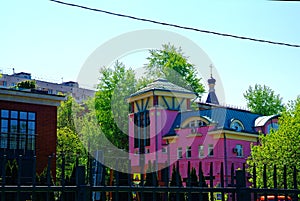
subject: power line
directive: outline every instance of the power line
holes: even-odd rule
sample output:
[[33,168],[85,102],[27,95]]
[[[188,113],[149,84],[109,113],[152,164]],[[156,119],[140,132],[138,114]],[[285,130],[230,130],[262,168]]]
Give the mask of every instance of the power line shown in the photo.
[[269,44],[285,46],[300,48],[300,45],[287,43],[271,41],[269,40],[260,39],[248,37],[235,35],[223,33],[212,31],[204,30],[196,28],[183,26],[164,22],[157,21],[149,19],[141,18],[123,14],[117,13],[112,12],[99,9],[92,8],[75,4],[69,3],[64,2],[56,0],[50,0],[50,1],[61,4],[69,6],[76,7],[84,9],[103,13],[120,17],[127,18],[140,21],[148,22],[165,26],[175,27],[176,28],[188,30],[210,34],[212,34],[225,37],[229,37],[238,39],[247,40],[264,43],[269,43]]

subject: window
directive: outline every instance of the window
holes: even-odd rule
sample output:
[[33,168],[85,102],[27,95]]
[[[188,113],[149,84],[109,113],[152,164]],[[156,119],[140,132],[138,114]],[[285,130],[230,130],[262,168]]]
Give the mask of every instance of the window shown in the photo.
[[150,146],[150,120],[149,111],[145,111],[143,112],[139,112],[134,114],[134,148],[144,147],[146,146]]
[[163,147],[162,149],[162,153],[167,153],[168,151],[167,147]]
[[236,147],[236,151],[237,157],[242,157],[243,155],[243,146],[239,144],[237,144]]
[[158,96],[154,96],[153,99],[153,106],[157,106],[158,104]]
[[194,121],[190,121],[188,127],[192,128],[196,128],[206,126],[207,125],[204,121],[200,120],[192,120]]
[[203,145],[199,145],[198,150],[198,156],[199,158],[203,158],[204,156],[204,146]]
[[273,130],[275,131],[278,130],[279,125],[278,124],[278,123],[273,122],[271,123],[267,126],[267,133],[270,133],[272,129]]
[[182,147],[178,147],[177,150],[177,159],[182,159]]
[[244,126],[243,126],[242,122],[236,119],[232,119],[230,124],[230,128],[236,131],[240,132],[240,131],[244,130]]
[[191,146],[188,146],[186,149],[186,158],[191,158]]
[[208,147],[208,156],[213,156],[214,154],[214,149],[212,144],[209,144]]
[[1,109],[1,122],[0,120],[1,127],[0,148],[10,149],[14,149],[33,150],[35,149],[36,122],[36,115],[34,112],[30,112],[11,110],[7,110]]
[[0,148],[7,148],[8,134],[8,120],[5,119],[1,119],[1,143]]

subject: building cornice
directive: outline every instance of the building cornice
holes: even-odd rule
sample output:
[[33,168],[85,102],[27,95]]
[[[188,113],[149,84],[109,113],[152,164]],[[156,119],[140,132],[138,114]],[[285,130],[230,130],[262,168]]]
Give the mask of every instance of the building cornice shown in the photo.
[[55,95],[43,94],[35,93],[27,91],[16,90],[6,89],[0,89],[0,101],[5,101],[16,102],[34,104],[44,105],[53,106],[59,106],[61,102],[65,100],[65,96]]
[[253,133],[249,133],[241,132],[226,130],[213,130],[208,132],[208,135],[212,135],[214,139],[217,139],[224,138],[224,134],[225,134],[227,140],[228,139],[243,140],[253,142],[257,142],[257,140],[259,136],[259,134]]

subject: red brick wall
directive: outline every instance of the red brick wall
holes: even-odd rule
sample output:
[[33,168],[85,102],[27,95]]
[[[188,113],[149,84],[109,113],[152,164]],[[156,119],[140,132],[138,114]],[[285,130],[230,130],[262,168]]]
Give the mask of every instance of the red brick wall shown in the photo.
[[[4,109],[24,111],[36,112],[36,133],[38,134],[36,138],[36,145],[37,167],[37,172],[39,173],[44,170],[47,166],[48,160],[48,156],[56,153],[57,126],[57,106],[51,106],[32,104],[3,101],[0,101],[0,109]],[[52,159],[51,170],[54,176],[55,174],[55,158]]]

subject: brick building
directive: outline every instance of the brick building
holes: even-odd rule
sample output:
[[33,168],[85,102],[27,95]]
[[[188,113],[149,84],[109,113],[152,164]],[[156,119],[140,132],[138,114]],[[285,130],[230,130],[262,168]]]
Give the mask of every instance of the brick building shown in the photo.
[[[5,154],[8,160],[12,160],[18,158],[21,154],[22,158],[22,176],[26,177],[30,177],[32,173],[32,169],[33,165],[32,160],[35,155],[37,163],[36,169],[39,174],[47,165],[48,156],[56,153],[57,125],[57,106],[65,99],[64,96],[56,95],[43,94],[36,92],[16,90],[0,88],[0,125],[1,129],[0,142],[0,159],[2,160]],[[51,169],[54,174],[55,172],[55,160],[53,160]]]

